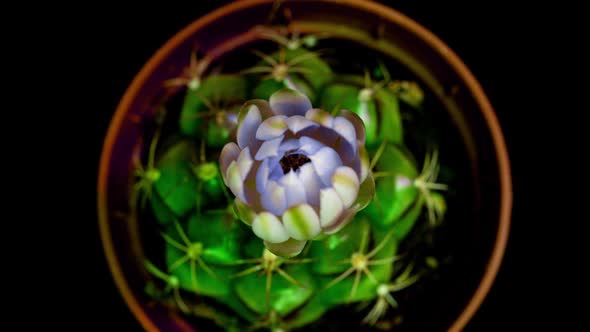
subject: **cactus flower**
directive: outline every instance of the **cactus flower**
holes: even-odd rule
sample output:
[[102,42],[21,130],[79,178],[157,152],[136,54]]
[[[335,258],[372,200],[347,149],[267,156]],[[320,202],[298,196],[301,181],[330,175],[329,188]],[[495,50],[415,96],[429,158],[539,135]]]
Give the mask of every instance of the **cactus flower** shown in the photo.
[[370,173],[368,155],[365,149],[365,130],[362,120],[352,112],[342,109],[337,117],[319,109],[313,108],[309,99],[295,90],[283,89],[274,93],[268,101],[252,100],[244,104],[239,114],[236,141],[228,143],[223,148],[219,159],[223,180],[235,196],[235,206],[238,215],[264,243],[267,249],[279,256],[293,256],[299,254],[307,242],[338,231],[350,221],[358,211],[366,206],[374,196],[374,182]]

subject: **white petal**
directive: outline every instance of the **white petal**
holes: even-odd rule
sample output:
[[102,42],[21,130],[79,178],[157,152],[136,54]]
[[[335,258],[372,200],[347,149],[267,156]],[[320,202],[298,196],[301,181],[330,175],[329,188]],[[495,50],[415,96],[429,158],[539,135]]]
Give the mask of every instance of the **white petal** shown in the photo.
[[297,91],[289,89],[282,89],[272,94],[269,99],[269,103],[271,108],[275,114],[288,116],[299,115],[304,115],[308,110],[312,108],[310,100],[303,94]]
[[274,215],[268,212],[262,212],[257,215],[252,222],[252,229],[255,234],[260,238],[270,243],[281,243],[287,241],[289,238],[289,236],[280,220]]
[[292,138],[292,139],[285,140],[280,146],[279,149],[279,155],[281,155],[288,151],[295,150],[299,149],[300,144],[299,139]]
[[274,181],[269,181],[267,185],[266,191],[261,195],[261,204],[264,209],[270,212],[275,215],[279,216],[283,214],[284,210],[286,209],[287,203],[285,189]]
[[320,221],[322,228],[329,227],[333,225],[338,219],[338,218],[342,213],[344,209],[344,206],[340,197],[334,188],[325,188],[320,191]]
[[296,134],[300,131],[310,127],[315,127],[319,126],[318,124],[305,118],[305,117],[300,115],[297,115],[287,118],[286,123],[289,129],[292,133]]
[[320,148],[324,147],[324,144],[314,139],[307,136],[304,136],[299,139],[299,150],[304,152],[308,155],[312,155],[316,153]]
[[242,182],[243,181],[244,181],[251,169],[254,162],[252,159],[250,152],[249,147],[247,147],[241,151],[238,157],[237,162]]
[[320,191],[322,184],[311,163],[306,163],[300,167],[298,176],[304,187],[305,188],[307,201],[309,204],[315,207],[320,207]]
[[258,150],[255,157],[256,160],[262,160],[266,158],[273,157],[277,157],[279,154],[279,147],[284,137],[280,135],[280,137],[273,139],[265,141],[262,144]]
[[228,168],[226,175],[228,186],[234,195],[241,199],[242,201],[247,203],[244,193],[243,182],[241,178],[239,168],[237,162],[233,161]]
[[321,229],[318,215],[310,205],[306,204],[302,204],[291,208],[286,211],[282,217],[284,226],[291,237],[297,240],[308,240],[313,238],[320,233]]
[[336,169],[332,177],[332,184],[334,188],[340,197],[346,209],[348,208],[353,204],[357,197],[360,184],[358,177],[355,171],[351,167],[343,166]]
[[306,189],[295,172],[296,171],[291,170],[280,179],[279,183],[285,188],[287,200],[287,208],[304,203],[306,203]]
[[263,121],[256,131],[256,138],[260,140],[267,140],[282,136],[287,129],[287,125],[285,121],[288,117],[281,115],[276,115],[278,116],[273,116]]
[[262,193],[267,190],[266,189],[270,172],[269,161],[271,159],[264,159],[259,167],[256,176],[256,184],[257,192]]
[[332,175],[336,169],[342,165],[342,161],[336,152],[332,148],[328,147],[323,147],[314,154],[309,156],[315,170],[322,182],[326,186],[331,186],[332,182]]
[[260,111],[256,105],[251,105],[242,121],[239,123],[237,131],[237,141],[240,148],[243,149],[248,146],[255,143],[255,139],[256,132],[262,121]]
[[228,168],[232,161],[235,161],[238,157],[240,153],[240,149],[239,149],[238,145],[233,142],[230,142],[225,145],[222,150],[220,154],[219,161],[221,174],[223,175],[223,179],[226,185],[227,185],[226,173]]
[[336,222],[333,223],[331,227],[325,228],[321,231],[325,234],[333,234],[339,231],[340,230],[350,222],[354,217],[356,213],[356,209],[348,209],[343,211],[343,212],[336,221]]
[[334,118],[331,114],[320,109],[311,109],[306,112],[305,117],[310,120],[315,122],[323,126],[330,128],[332,127]]
[[354,127],[352,123],[344,117],[339,116],[334,119],[333,129],[347,141],[351,146],[354,155],[356,153],[357,141],[356,132]]

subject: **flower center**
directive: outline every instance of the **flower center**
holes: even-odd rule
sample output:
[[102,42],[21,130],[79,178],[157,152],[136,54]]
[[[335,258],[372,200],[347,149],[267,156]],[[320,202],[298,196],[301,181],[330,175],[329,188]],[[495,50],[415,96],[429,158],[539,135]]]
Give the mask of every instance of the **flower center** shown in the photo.
[[286,174],[291,170],[296,171],[303,165],[311,161],[310,160],[306,155],[300,154],[294,153],[296,154],[287,154],[281,158],[280,163],[281,166],[284,174]]

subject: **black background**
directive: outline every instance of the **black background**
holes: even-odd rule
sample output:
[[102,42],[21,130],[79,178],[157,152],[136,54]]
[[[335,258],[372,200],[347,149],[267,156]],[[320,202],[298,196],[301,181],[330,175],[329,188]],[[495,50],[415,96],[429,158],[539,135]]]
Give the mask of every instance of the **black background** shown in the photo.
[[[531,291],[526,275],[530,250],[527,244],[527,220],[518,197],[526,155],[517,134],[521,125],[519,113],[522,109],[521,95],[525,82],[531,78],[528,64],[531,60],[532,49],[538,46],[540,32],[533,23],[535,8],[516,8],[508,2],[476,1],[461,3],[450,1],[382,1],[414,19],[436,34],[458,54],[479,80],[494,106],[505,134],[510,153],[514,179],[515,203],[511,233],[505,258],[493,288],[478,312],[465,331],[498,331],[529,327],[533,323],[543,319],[527,313],[523,309],[531,306]],[[85,37],[71,39],[75,46],[68,56],[79,60],[72,63],[76,70],[89,73],[91,83],[81,96],[86,99],[85,106],[93,118],[84,120],[92,129],[92,164],[88,169],[89,187],[95,188],[99,157],[104,136],[115,108],[134,76],[157,49],[178,31],[201,15],[227,2],[209,0],[174,5],[164,2],[125,7],[107,6],[81,10],[71,16],[73,24],[68,31],[80,29]],[[92,286],[84,288],[85,305],[74,312],[78,320],[90,324],[97,330],[141,331],[140,327],[120,296],[110,275],[100,243],[97,220],[92,218],[80,222],[76,231],[92,253],[87,260],[89,267],[85,273]],[[90,191],[91,196],[84,204],[95,215],[95,195]]]

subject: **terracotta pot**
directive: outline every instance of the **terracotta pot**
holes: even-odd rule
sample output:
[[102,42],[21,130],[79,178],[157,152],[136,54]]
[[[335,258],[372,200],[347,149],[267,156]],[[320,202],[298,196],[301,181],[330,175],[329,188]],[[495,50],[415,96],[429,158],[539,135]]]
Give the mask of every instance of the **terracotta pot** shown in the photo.
[[[284,6],[290,9],[289,29],[307,33],[327,32],[334,36],[350,40],[388,55],[403,65],[423,83],[446,109],[446,115],[460,140],[459,148],[467,162],[468,174],[462,174],[473,195],[470,199],[471,206],[451,230],[455,231],[455,261],[447,271],[443,271],[439,285],[432,290],[425,291],[419,303],[421,319],[408,318],[409,329],[424,330],[461,330],[475,313],[488,292],[500,265],[508,237],[512,196],[509,163],[503,136],[491,105],[477,81],[458,57],[439,39],[412,20],[388,7],[368,1],[338,0],[312,1],[286,1]],[[229,4],[197,20],[171,38],[143,67],[127,90],[118,107],[107,134],[101,158],[98,185],[98,204],[100,230],[106,256],[115,281],[128,306],[146,330],[189,331],[195,329],[182,319],[144,301],[142,283],[146,278],[142,265],[144,254],[140,235],[142,226],[128,208],[129,193],[127,189],[132,177],[131,159],[141,141],[138,123],[143,117],[150,117],[155,103],[163,96],[161,81],[180,73],[181,67],[194,45],[209,55],[211,61],[256,38],[252,28],[256,25],[265,23],[272,6],[272,0],[244,0]]]

